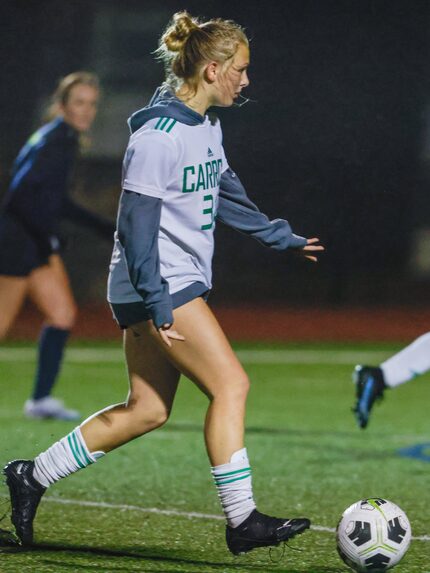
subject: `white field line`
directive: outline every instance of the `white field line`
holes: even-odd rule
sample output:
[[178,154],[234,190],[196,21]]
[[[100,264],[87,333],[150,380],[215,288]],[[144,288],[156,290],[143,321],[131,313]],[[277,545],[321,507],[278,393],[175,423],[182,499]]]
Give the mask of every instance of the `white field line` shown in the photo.
[[[124,511],[135,511],[143,513],[149,513],[170,516],[177,516],[191,519],[195,518],[200,519],[223,520],[225,519],[223,516],[215,514],[208,514],[196,512],[187,512],[176,510],[170,510],[154,508],[147,508],[139,506],[124,504],[115,504],[111,503],[69,499],[50,497],[42,499],[42,502],[48,502],[66,505],[73,505],[83,507],[89,507],[109,509]],[[330,533],[335,533],[335,528],[316,525],[311,525],[312,530]],[[430,542],[430,535],[411,537],[414,541]]]
[[[390,354],[386,351],[358,350],[333,350],[279,349],[275,350],[255,349],[239,350],[235,353],[244,364],[336,364],[353,365],[357,363],[363,363],[378,364]],[[90,348],[70,348],[66,350],[65,361],[71,363],[121,363],[125,356],[120,348]],[[34,362],[36,358],[36,348],[2,347],[0,351],[0,362]]]

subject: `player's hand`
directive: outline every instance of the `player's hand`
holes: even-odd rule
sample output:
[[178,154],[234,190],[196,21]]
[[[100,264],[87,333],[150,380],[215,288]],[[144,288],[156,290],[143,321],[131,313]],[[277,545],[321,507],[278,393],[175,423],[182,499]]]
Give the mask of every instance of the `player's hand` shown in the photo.
[[175,330],[173,330],[171,324],[164,324],[158,329],[158,333],[162,340],[167,346],[171,348],[172,346],[171,340],[185,341],[185,337],[181,335]]
[[307,240],[307,244],[303,247],[297,250],[298,254],[307,259],[313,262],[317,262],[317,257],[318,253],[325,250],[324,246],[319,244],[319,238],[311,238]]

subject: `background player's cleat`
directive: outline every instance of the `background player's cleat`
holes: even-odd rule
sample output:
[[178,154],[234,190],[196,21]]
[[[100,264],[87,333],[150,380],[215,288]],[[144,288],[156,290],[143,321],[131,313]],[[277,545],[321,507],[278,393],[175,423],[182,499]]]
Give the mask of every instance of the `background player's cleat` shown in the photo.
[[239,555],[260,547],[275,546],[282,542],[287,541],[296,535],[300,534],[310,527],[310,520],[305,518],[286,519],[271,517],[254,510],[245,521],[235,528],[226,525],[226,539],[229,550],[235,555]]
[[12,510],[12,514],[11,519],[16,531],[16,533],[22,545],[31,545],[33,541],[33,522],[40,500],[46,489],[38,482],[33,477],[34,462],[30,460],[15,460],[7,464],[3,469],[3,473],[6,477],[6,484],[9,488]]
[[51,396],[46,397],[38,400],[26,400],[24,407],[24,413],[27,417],[37,419],[55,419],[67,421],[72,421],[80,419],[80,413],[75,410],[65,408],[63,401],[60,400]]
[[383,398],[384,390],[386,386],[384,382],[383,375],[381,368],[361,365],[357,365],[352,376],[356,386],[356,404],[353,409],[359,426],[364,429],[368,423],[371,410],[375,401]]

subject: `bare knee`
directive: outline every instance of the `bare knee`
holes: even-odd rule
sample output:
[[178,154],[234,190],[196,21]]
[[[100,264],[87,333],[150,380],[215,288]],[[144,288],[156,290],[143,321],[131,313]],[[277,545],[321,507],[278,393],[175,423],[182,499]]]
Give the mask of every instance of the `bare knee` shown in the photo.
[[245,372],[243,372],[230,377],[232,378],[226,377],[220,384],[215,386],[215,389],[211,397],[215,399],[224,399],[230,401],[228,402],[242,403],[246,401],[250,386],[250,382],[248,377]]
[[150,408],[146,405],[144,407],[130,400],[129,401],[127,406],[133,417],[133,426],[136,431],[136,435],[140,435],[156,429],[164,425],[167,421],[170,415],[170,410],[161,405]]
[[67,305],[61,306],[49,312],[47,318],[50,325],[57,328],[67,330],[71,330],[74,326],[76,322],[77,314],[77,306],[74,304]]

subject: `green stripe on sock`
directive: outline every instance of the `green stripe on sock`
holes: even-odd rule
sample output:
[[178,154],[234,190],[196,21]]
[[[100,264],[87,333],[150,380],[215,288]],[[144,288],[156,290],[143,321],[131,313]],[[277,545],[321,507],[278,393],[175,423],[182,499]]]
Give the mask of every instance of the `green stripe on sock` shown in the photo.
[[86,466],[85,461],[82,456],[81,453],[78,440],[74,432],[71,433],[72,439],[72,441],[74,445],[74,449],[76,454],[79,458],[81,462],[84,465],[81,467],[85,467]]
[[73,445],[71,436],[70,433],[67,437],[68,442],[74,458],[76,462],[80,468],[84,468],[85,466],[83,465],[76,452],[75,453],[74,445]]
[[215,479],[215,484],[218,486],[223,485],[237,481],[239,481],[247,478],[251,476],[251,473],[246,474],[248,475],[244,475],[228,480],[219,481]]
[[166,133],[169,133],[176,123],[176,121],[174,118],[173,120],[169,127],[166,129]]
[[229,476],[245,472],[246,471],[250,471],[251,469],[252,468],[249,467],[245,468],[233,471],[215,475],[215,479],[223,478]]
[[87,462],[86,465],[90,465],[92,462],[92,461],[88,456],[83,445],[82,444],[78,439],[75,433],[73,431],[73,434],[78,445],[80,453],[81,453],[81,457]]

